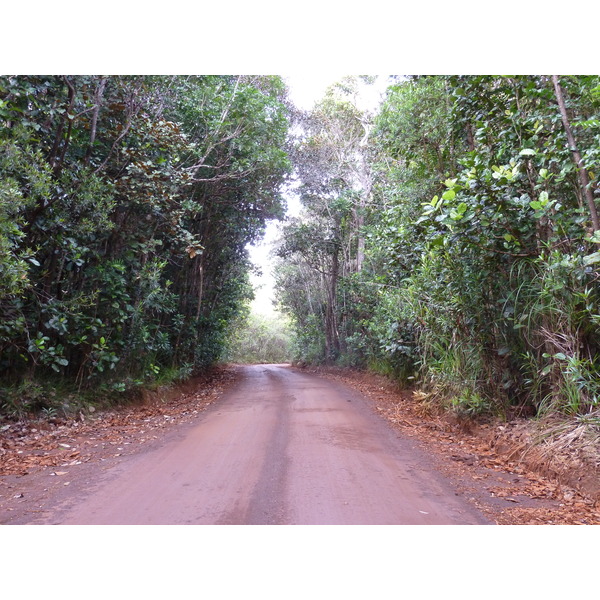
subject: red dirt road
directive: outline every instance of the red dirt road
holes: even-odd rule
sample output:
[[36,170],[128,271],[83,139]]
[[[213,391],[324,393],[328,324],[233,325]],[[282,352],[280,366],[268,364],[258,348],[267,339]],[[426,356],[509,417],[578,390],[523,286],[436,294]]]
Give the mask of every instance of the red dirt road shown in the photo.
[[103,472],[99,469],[93,484],[49,511],[39,523],[54,524],[483,524],[490,522],[463,498],[457,495],[450,482],[434,471],[429,458],[372,411],[359,393],[332,381],[276,365],[244,366],[241,381],[192,424],[177,428],[155,447],[124,458],[121,463]]

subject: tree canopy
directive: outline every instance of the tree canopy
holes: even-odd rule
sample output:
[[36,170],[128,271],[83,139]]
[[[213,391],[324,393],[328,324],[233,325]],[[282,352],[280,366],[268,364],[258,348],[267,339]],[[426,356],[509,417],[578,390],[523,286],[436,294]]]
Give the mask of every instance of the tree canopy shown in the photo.
[[[434,397],[463,413],[559,410],[581,415],[595,410],[598,402],[598,265],[600,261],[597,207],[600,140],[600,79],[596,76],[421,76],[396,79],[368,130],[369,136],[358,144],[360,125],[370,118],[329,94],[306,118],[305,136],[297,156],[305,215],[289,224],[280,250],[279,301],[292,317],[308,360],[367,366],[419,385]],[[323,121],[323,112],[338,129],[316,131],[310,124]],[[310,155],[313,166],[308,172],[301,151],[307,147],[317,150]],[[328,143],[339,149],[321,158]],[[359,169],[369,184],[357,185]],[[329,323],[334,323],[336,338],[329,335]]]
[[358,102],[358,89],[374,79],[349,76],[331,87],[309,112],[292,107],[280,76],[2,76],[0,80],[0,367],[4,413],[13,414],[54,404],[48,391],[60,381],[80,390],[124,391],[165,378],[184,377],[236,352],[228,345],[234,339],[259,361],[267,358],[257,339],[274,340],[279,334],[254,318],[242,329],[251,292],[247,245],[262,238],[267,220],[285,217],[284,185],[295,174],[302,214],[284,221],[275,276],[279,307],[290,318],[297,360],[367,367],[419,386],[436,401],[461,413],[539,414],[556,410],[583,418],[599,410],[599,312],[600,78],[596,76],[394,76],[378,111],[365,111]]
[[[252,292],[248,280],[247,244],[261,237],[266,221],[283,215],[284,207],[280,187],[291,169],[286,150],[288,121],[284,85],[279,77],[219,76],[189,77],[126,76],[8,76],[0,78],[0,305],[0,373],[4,381],[14,383],[55,376],[75,383],[81,389],[100,385],[122,391],[166,374],[185,376],[219,359],[225,348],[228,327]],[[22,408],[5,400],[6,409],[18,412]]]

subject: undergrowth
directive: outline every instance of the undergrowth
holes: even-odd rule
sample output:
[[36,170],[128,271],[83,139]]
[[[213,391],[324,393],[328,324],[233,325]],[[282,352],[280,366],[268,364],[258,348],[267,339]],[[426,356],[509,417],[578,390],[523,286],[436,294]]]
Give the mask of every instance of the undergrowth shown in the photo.
[[100,384],[92,388],[82,388],[71,381],[60,377],[41,379],[23,379],[21,382],[0,387],[0,417],[16,421],[32,418],[67,418],[92,412],[98,409],[127,404],[137,400],[143,390],[154,390],[184,381],[192,375],[191,365],[184,365],[184,367],[156,369],[153,376],[143,380],[128,378],[112,382]]

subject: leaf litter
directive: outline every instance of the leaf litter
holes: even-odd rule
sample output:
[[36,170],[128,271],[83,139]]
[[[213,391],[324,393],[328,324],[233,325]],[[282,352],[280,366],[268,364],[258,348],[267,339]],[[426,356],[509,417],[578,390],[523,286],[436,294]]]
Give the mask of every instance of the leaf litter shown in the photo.
[[[115,457],[133,453],[144,445],[152,442],[177,425],[190,422],[213,403],[225,389],[237,379],[238,373],[234,368],[224,365],[212,369],[203,376],[193,378],[185,383],[148,393],[139,402],[105,411],[97,410],[69,419],[34,420],[0,423],[0,516],[3,511],[14,511],[37,512],[9,505],[12,498],[26,503],[30,493],[23,494],[25,484],[39,488],[40,495],[44,484],[38,477],[25,477],[39,474],[62,480],[80,465],[108,460]],[[68,487],[72,480],[60,484]],[[8,521],[5,514],[0,523]]]

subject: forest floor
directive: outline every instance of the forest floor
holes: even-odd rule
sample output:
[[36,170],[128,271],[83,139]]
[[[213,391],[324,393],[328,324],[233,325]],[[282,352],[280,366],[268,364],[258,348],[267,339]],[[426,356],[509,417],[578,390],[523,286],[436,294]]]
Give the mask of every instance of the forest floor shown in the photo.
[[[308,369],[308,371],[344,384],[360,392],[372,403],[372,407],[396,429],[416,442],[433,457],[439,470],[452,480],[488,518],[499,524],[600,524],[600,486],[597,466],[590,468],[590,457],[567,447],[553,453],[553,461],[549,461],[540,444],[532,445],[532,425],[521,421],[509,423],[491,422],[466,426],[446,416],[431,413],[412,391],[398,389],[383,377],[347,369]],[[195,378],[181,385],[151,393],[141,402],[111,410],[82,414],[76,419],[33,420],[16,422],[0,420],[0,524],[26,522],[37,512],[42,512],[45,500],[58,495],[68,495],[77,484],[72,474],[88,465],[101,464],[107,468],[122,456],[136,452],[140,445],[152,443],[177,425],[190,422],[220,397],[238,378],[238,371],[233,365],[222,365],[201,378]]]

